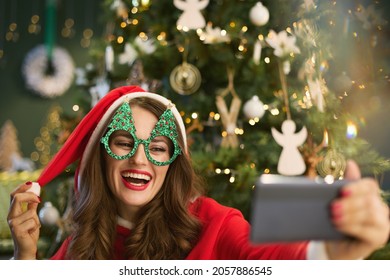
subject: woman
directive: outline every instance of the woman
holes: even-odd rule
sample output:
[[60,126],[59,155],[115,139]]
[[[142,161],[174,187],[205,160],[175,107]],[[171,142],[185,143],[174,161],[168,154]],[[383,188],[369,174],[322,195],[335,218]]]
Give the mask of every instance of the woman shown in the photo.
[[[44,186],[74,161],[81,159],[75,176],[76,194],[74,209],[74,230],[52,259],[314,259],[318,258],[341,259],[357,259],[365,257],[385,244],[389,237],[390,227],[388,207],[381,200],[377,183],[371,179],[361,179],[344,187],[340,198],[334,201],[331,208],[332,221],[339,230],[356,238],[342,241],[322,242],[305,242],[285,244],[249,244],[250,227],[239,211],[221,205],[209,198],[202,196],[200,179],[194,173],[187,150],[185,128],[179,113],[170,101],[159,95],[145,92],[141,88],[128,86],[116,89],[107,94],[84,118],[35,183],[29,182],[18,187],[11,195],[11,203],[8,219],[15,245],[14,259],[35,259],[40,223],[36,213],[39,197],[30,190],[31,186]],[[349,178],[356,179],[359,175],[359,170],[350,163]],[[21,203],[28,203],[28,211],[22,212]]]

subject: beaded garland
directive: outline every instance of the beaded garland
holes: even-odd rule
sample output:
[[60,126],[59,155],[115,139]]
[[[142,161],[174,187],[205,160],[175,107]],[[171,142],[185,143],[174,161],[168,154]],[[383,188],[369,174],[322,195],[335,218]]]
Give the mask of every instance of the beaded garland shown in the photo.
[[[136,130],[130,106],[128,102],[124,102],[115,113],[113,118],[108,126],[110,128],[100,141],[104,146],[108,154],[112,157],[118,160],[128,159],[134,155],[137,149],[139,144],[143,144],[145,148],[145,153],[148,160],[158,166],[162,166],[171,164],[181,152],[177,139],[178,135],[172,111],[170,109],[172,105],[170,104],[160,117],[148,139],[139,139],[136,135]],[[173,154],[168,161],[161,162],[154,159],[150,154],[147,148],[152,140],[158,136],[164,136],[168,138],[172,141],[174,148]],[[134,140],[134,146],[128,154],[120,156],[112,152],[112,151],[109,145],[109,138],[111,134],[119,130],[128,131]]]

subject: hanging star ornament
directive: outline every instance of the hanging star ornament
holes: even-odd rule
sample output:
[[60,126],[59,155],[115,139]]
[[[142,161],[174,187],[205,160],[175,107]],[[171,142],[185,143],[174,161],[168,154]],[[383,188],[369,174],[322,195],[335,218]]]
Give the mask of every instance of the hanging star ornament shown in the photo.
[[278,57],[283,58],[289,56],[291,53],[298,54],[300,53],[300,50],[296,44],[296,38],[293,34],[289,36],[285,30],[281,31],[282,32],[277,33],[273,30],[271,30],[265,40],[274,50],[274,55]]
[[224,43],[228,43],[231,41],[230,37],[225,30],[221,30],[221,28],[219,27],[215,27],[213,28],[211,23],[210,23],[206,25],[205,31],[201,31],[200,35],[199,35],[201,42],[202,40],[204,44],[213,44]]

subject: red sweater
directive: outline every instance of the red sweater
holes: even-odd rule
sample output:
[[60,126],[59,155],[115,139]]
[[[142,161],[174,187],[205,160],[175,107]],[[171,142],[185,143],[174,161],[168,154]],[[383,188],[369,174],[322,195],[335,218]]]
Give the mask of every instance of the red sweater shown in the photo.
[[[265,244],[257,245],[251,244],[249,240],[250,226],[241,213],[235,209],[221,205],[211,198],[201,197],[196,200],[190,207],[190,211],[199,218],[203,226],[198,243],[194,247],[185,259],[192,260],[203,260],[218,259],[222,260],[233,259],[285,259],[289,260],[296,259],[305,259],[307,246],[308,242],[296,243],[274,244]],[[115,245],[115,254],[114,259],[124,259],[123,245],[126,238],[132,231],[119,225],[117,228],[117,237]],[[70,240],[70,236],[64,242],[52,259],[64,259]]]

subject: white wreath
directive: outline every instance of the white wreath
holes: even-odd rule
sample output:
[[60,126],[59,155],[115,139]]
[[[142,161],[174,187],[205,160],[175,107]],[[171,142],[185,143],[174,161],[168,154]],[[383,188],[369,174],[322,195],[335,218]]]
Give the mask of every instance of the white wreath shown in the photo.
[[48,57],[46,47],[43,45],[39,45],[30,51],[27,55],[22,66],[22,72],[24,76],[27,87],[31,89],[42,96],[51,98],[62,95],[71,85],[73,81],[74,71],[74,64],[72,59],[68,52],[64,49],[59,47],[54,47],[52,55],[52,73],[47,73],[48,63]]

